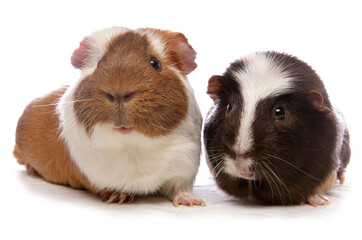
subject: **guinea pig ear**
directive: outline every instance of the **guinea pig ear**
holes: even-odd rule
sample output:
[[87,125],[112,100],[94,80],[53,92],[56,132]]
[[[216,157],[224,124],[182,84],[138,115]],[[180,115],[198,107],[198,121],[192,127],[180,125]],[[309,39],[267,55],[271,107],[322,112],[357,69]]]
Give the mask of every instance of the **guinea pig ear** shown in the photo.
[[209,79],[208,84],[207,93],[211,99],[215,102],[218,98],[218,96],[221,90],[221,85],[220,81],[222,77],[223,76],[215,75],[214,75]]
[[90,35],[84,38],[77,49],[73,53],[71,59],[71,64],[76,68],[82,71],[87,69],[91,69],[97,66],[98,62],[100,61],[107,50],[109,44],[115,37],[130,30],[122,27],[110,27],[94,32]]
[[72,64],[74,68],[82,70],[87,64],[86,63],[87,60],[91,51],[91,47],[90,42],[88,37],[85,37],[81,43],[80,41],[80,44],[78,48],[74,51],[71,57],[71,64]]
[[312,105],[318,110],[326,114],[329,114],[333,111],[330,108],[324,105],[324,99],[321,93],[315,90],[312,90],[309,95],[309,100]]
[[174,51],[177,58],[177,64],[180,70],[187,74],[191,73],[197,66],[196,62],[195,64],[196,54],[197,54],[190,44],[188,43],[188,39],[181,33],[174,33],[172,40],[173,44],[172,48]]

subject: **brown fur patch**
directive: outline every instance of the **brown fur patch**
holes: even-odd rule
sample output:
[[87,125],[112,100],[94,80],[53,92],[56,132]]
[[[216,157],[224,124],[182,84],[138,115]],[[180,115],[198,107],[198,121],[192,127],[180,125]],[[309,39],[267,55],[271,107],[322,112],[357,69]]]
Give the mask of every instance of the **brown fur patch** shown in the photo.
[[45,179],[50,182],[58,184],[69,185],[74,188],[82,189],[86,188],[91,189],[88,181],[71,159],[63,139],[60,137],[59,122],[58,116],[56,112],[56,105],[61,97],[64,93],[67,87],[63,87],[43,97],[35,99],[27,106],[18,122],[16,133],[16,144],[13,153],[19,164],[24,164],[35,171]]
[[198,66],[195,62],[196,57],[196,53],[192,47],[188,42],[188,39],[181,33],[161,30],[157,29],[147,28],[139,29],[146,33],[151,33],[155,35],[160,37],[163,41],[167,54],[166,64],[173,66],[175,66],[185,74],[188,74],[194,70]]
[[[167,67],[174,66],[177,54],[173,52],[172,45],[169,38],[172,34],[166,31],[156,30],[163,36],[168,52],[166,58],[162,58],[151,46],[146,37],[131,31],[122,34],[115,38],[111,41],[105,54],[98,64],[98,66],[94,73],[82,80],[75,92],[75,100],[80,100],[73,105],[79,122],[85,126],[89,133],[96,123],[109,123],[118,126],[132,126],[138,131],[150,137],[155,137],[165,135],[177,127],[186,116],[188,108],[188,104],[186,90],[184,85],[172,68]],[[133,98],[129,101],[110,101],[108,96],[123,96],[130,93],[134,93]],[[161,63],[163,67],[161,72],[155,71],[150,63],[151,56],[156,57]]]
[[212,100],[215,101],[218,99],[217,95],[220,91],[221,87],[220,80],[221,76],[214,75],[209,79],[208,84],[207,93]]
[[317,187],[315,191],[316,194],[323,194],[329,190],[333,187],[336,181],[337,177],[337,170],[335,170]]

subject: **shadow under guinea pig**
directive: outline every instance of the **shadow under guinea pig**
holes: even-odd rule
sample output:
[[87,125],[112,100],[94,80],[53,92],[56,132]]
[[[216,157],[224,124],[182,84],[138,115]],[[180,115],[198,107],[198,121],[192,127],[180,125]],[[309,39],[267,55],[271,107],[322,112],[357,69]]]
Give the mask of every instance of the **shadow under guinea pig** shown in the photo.
[[165,204],[169,205],[169,202],[166,198],[158,196],[136,196],[135,202],[128,204],[121,205],[117,204],[105,204],[95,195],[91,193],[86,190],[76,190],[67,186],[55,184],[50,184],[43,179],[42,177],[34,175],[29,175],[24,171],[17,171],[17,177],[19,181],[26,189],[33,194],[45,196],[51,200],[55,200],[59,202],[76,205],[83,205],[102,207],[118,206],[119,207],[126,208],[129,206],[148,204],[150,205],[159,204]]
[[296,217],[300,216],[318,214],[323,210],[323,213],[334,212],[333,210],[338,210],[351,192],[353,186],[348,181],[343,185],[336,184],[334,188],[328,192],[327,196],[333,201],[332,210],[330,207],[326,208],[311,208],[307,205],[291,205],[287,206],[271,205],[266,204],[260,201],[247,198],[243,199],[237,199],[226,194],[217,187],[215,183],[211,184],[194,186],[194,192],[207,201],[207,208],[174,208],[166,198],[158,196],[136,196],[135,201],[130,204],[105,204],[96,196],[84,190],[75,190],[66,186],[54,184],[50,184],[40,177],[27,175],[26,171],[18,171],[15,176],[21,184],[30,194],[40,196],[42,200],[47,199],[58,204],[89,208],[111,214],[134,214],[139,215],[159,213],[175,213],[175,214],[200,213],[204,216],[205,214],[229,216],[235,216],[248,215],[252,217],[269,217],[282,216],[286,217],[291,216]]

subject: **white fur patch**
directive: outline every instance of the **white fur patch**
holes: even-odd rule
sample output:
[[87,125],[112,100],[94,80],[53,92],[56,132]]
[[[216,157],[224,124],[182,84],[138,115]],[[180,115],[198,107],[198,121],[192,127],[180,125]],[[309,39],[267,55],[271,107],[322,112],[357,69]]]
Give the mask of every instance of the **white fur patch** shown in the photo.
[[161,57],[160,61],[166,57],[166,48],[163,37],[155,32],[151,30],[144,30],[144,29],[141,31],[134,30],[139,34],[143,35],[141,36],[146,36],[153,50],[157,52],[158,57]]
[[255,118],[255,111],[258,103],[265,98],[278,95],[286,91],[291,88],[291,78],[287,78],[287,73],[281,71],[279,67],[274,63],[272,59],[266,57],[266,55],[262,53],[257,53],[242,59],[246,62],[246,67],[244,71],[238,71],[233,73],[241,87],[241,92],[244,102],[239,133],[234,146],[234,151],[241,154],[249,151],[253,144],[252,129],[252,124]]
[[[232,176],[239,178],[242,178],[250,180],[254,180],[257,178],[256,177],[252,168],[251,168],[253,161],[253,160],[249,158],[247,159],[233,159],[228,156],[227,155],[224,159],[225,163],[224,167],[224,171],[228,173]],[[249,174],[253,174],[253,176],[248,177],[244,175],[244,176],[240,173]]]
[[[164,137],[152,138],[147,137],[134,130],[130,134],[124,135],[114,130],[112,124],[96,124],[91,136],[88,136],[83,126],[77,122],[75,114],[73,110],[73,104],[69,104],[72,99],[72,89],[68,89],[61,101],[58,108],[62,125],[62,137],[64,138],[70,152],[71,157],[77,164],[81,171],[97,189],[112,189],[137,194],[146,194],[154,192],[164,185],[172,191],[175,190],[175,186],[167,186],[168,181],[176,182],[179,189],[190,191],[199,166],[201,146],[200,136],[202,119],[201,114],[197,116],[190,116],[184,120],[182,124],[170,134]],[[168,194],[172,195],[173,191]]]
[[338,109],[333,108],[333,112],[336,118],[337,122],[337,139],[335,151],[335,159],[339,159],[338,163],[339,162],[341,162],[340,155],[342,149],[344,137],[344,135],[347,129],[346,122],[344,117]]

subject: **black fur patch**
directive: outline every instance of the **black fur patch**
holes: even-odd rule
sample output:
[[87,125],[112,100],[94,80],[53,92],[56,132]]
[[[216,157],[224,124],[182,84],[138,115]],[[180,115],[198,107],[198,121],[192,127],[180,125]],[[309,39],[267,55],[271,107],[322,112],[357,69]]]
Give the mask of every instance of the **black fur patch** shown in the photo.
[[[255,171],[258,180],[247,180],[231,176],[223,170],[225,154],[235,159],[235,154],[230,146],[235,144],[242,117],[243,102],[249,100],[242,97],[238,82],[233,73],[243,71],[247,72],[248,62],[241,60],[234,61],[219,79],[221,87],[214,108],[209,112],[204,130],[204,139],[208,164],[215,177],[219,187],[231,195],[242,198],[250,195],[267,203],[278,204],[296,204],[314,194],[318,186],[322,184],[332,172],[340,166],[338,173],[342,174],[349,161],[350,154],[348,130],[346,133],[341,153],[341,164],[335,154],[338,131],[336,118],[332,112],[321,111],[311,100],[311,91],[317,91],[322,97],[321,104],[327,108],[332,109],[329,98],[323,83],[313,69],[307,64],[292,56],[275,52],[257,53],[264,54],[268,58],[292,79],[292,88],[287,92],[281,95],[269,97],[260,101],[256,107],[256,113],[252,128],[254,143],[250,154],[255,163]],[[275,116],[275,110],[281,106],[286,112],[284,119],[278,120]],[[231,111],[228,106],[232,104]]]

